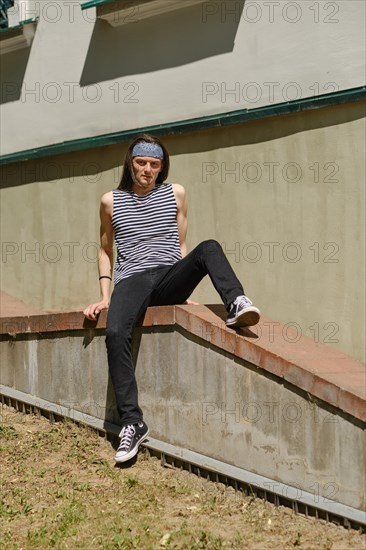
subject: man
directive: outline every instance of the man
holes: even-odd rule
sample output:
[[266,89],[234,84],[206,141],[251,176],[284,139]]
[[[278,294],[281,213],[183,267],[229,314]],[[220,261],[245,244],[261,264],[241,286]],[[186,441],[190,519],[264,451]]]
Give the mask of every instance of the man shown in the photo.
[[[188,254],[186,246],[187,222],[187,203],[185,190],[180,184],[165,184],[169,169],[169,154],[159,139],[148,134],[140,134],[129,146],[125,161],[121,183],[118,188],[103,195],[100,208],[100,236],[101,244],[98,262],[101,297],[99,302],[89,305],[83,312],[89,320],[95,320],[100,311],[109,307],[106,331],[106,342],[110,375],[115,391],[117,406],[121,421],[120,444],[115,457],[116,462],[125,462],[137,454],[139,445],[147,438],[149,431],[138,403],[138,393],[134,370],[131,359],[131,341],[134,328],[148,306],[167,305],[190,303],[188,298],[205,275],[209,275],[228,312],[227,325],[233,327],[254,325],[259,322],[260,312],[244,294],[243,288],[233,271],[219,243],[213,240],[204,241]],[[113,249],[114,239],[117,247],[117,258],[114,267],[114,289],[109,303],[111,277],[113,265]]]

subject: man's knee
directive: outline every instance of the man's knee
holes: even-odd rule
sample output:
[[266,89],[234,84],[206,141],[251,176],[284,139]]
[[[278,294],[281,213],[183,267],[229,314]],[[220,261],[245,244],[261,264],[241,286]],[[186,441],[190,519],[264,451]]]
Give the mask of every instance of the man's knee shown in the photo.
[[118,331],[117,327],[111,326],[107,326],[106,329],[105,333],[106,339],[108,339],[112,340],[116,338],[118,338],[119,334],[119,329]]
[[223,251],[222,250],[222,248],[219,242],[213,239],[209,239],[204,241],[198,245],[201,247],[203,251],[211,253],[215,253]]
[[127,336],[126,331],[117,326],[109,326],[107,325],[105,333],[105,339],[107,346],[118,342],[119,343],[124,340]]

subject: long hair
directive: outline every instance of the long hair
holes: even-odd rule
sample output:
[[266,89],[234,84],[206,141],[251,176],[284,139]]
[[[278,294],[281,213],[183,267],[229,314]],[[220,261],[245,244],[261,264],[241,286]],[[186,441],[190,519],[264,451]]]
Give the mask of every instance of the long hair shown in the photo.
[[132,189],[135,179],[132,161],[132,151],[134,146],[141,141],[158,144],[162,149],[164,154],[164,158],[162,162],[162,168],[158,175],[156,183],[162,183],[167,179],[169,171],[170,163],[169,155],[165,147],[158,138],[149,134],[142,133],[137,136],[130,144],[127,151],[123,168],[122,177],[118,189],[128,191]]

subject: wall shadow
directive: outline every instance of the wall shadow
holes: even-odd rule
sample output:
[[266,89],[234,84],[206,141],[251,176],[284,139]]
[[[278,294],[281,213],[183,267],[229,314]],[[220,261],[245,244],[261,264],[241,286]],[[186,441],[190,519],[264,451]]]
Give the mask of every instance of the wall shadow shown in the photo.
[[[172,135],[165,130],[162,135],[162,139],[172,157],[184,154],[206,152],[236,146],[242,146],[267,142],[303,132],[345,124],[365,118],[365,101],[333,106],[259,120],[254,120],[232,125],[224,126]],[[122,166],[128,143],[117,143],[108,146],[81,151],[77,151],[26,161],[0,165],[0,189],[25,185],[37,182],[59,181],[63,179],[65,185],[74,185],[77,177],[82,177],[81,182],[86,186],[86,190],[91,186],[93,181],[99,181],[99,175],[108,170],[112,170],[110,182],[110,189],[118,187],[122,171]]]
[[80,81],[81,86],[131,75],[138,75],[184,65],[193,62],[232,51],[245,0],[239,0],[236,16],[227,17],[223,23],[219,17],[210,18],[204,23],[201,5],[187,7],[168,13],[123,25],[119,27],[113,27],[105,21],[97,19],[91,39]]
[[294,113],[255,120],[255,119],[236,124],[205,129],[174,135],[164,135],[162,138],[172,156],[190,153],[205,152],[237,146],[242,146],[262,143],[314,130],[345,124],[365,118],[366,108],[366,101],[349,103],[302,111]]
[[0,165],[0,189],[25,185],[41,182],[54,182],[63,181],[65,185],[74,185],[78,178],[82,179],[78,181],[85,186],[86,191],[101,180],[100,176],[105,171],[109,170],[113,171],[110,177],[110,188],[117,188],[122,174],[122,164],[127,148],[127,144],[120,144],[96,149],[90,149],[32,159],[25,161]]
[[31,50],[31,46],[15,51],[0,55],[0,104],[3,104],[20,100],[23,82]]

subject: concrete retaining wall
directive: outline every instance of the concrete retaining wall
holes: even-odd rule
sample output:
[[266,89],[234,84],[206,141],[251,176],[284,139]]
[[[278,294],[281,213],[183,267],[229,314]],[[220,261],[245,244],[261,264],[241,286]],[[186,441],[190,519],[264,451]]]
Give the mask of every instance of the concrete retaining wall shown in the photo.
[[[365,424],[362,414],[350,414],[305,391],[305,370],[301,382],[296,385],[260,367],[255,357],[249,361],[220,347],[199,335],[199,330],[186,329],[173,322],[164,326],[146,326],[137,330],[134,337],[134,352],[141,404],[153,438],[184,448],[283,483],[314,495],[314,504],[331,500],[365,511],[365,467],[366,459]],[[82,412],[86,416],[118,423],[113,392],[108,374],[103,329],[85,329],[2,336],[1,346],[2,358],[1,384],[62,406]],[[227,333],[246,343],[246,338],[226,329]],[[326,394],[332,401],[330,385]]]

